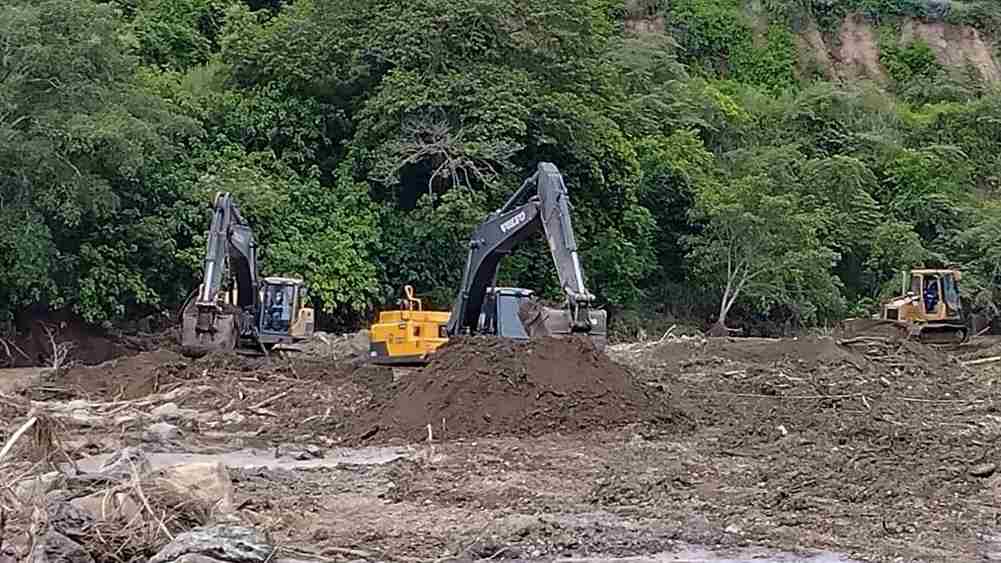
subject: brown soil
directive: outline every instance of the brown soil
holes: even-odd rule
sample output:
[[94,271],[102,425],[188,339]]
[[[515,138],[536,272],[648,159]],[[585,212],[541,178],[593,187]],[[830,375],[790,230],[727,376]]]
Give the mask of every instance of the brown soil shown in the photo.
[[[998,391],[950,355],[916,343],[872,343],[850,348],[828,338],[803,338],[791,340],[737,340],[676,342],[627,358],[644,367],[644,374],[673,395],[675,407],[685,410],[697,423],[701,451],[716,458],[717,470],[739,459],[740,469],[725,470],[729,495],[713,493],[708,499],[714,515],[739,520],[745,532],[762,537],[786,534],[773,528],[777,523],[837,536],[841,545],[859,545],[891,539],[917,542],[936,529],[938,547],[969,554],[976,538],[969,530],[992,526],[993,491],[1001,482],[996,476],[1001,428],[993,405]],[[630,494],[648,495],[644,486]]]
[[880,81],[886,80],[886,76],[879,59],[879,50],[878,43],[874,30],[861,14],[854,14],[845,18],[839,31],[839,38],[840,48],[836,56],[839,68],[845,78],[868,78]]
[[670,417],[662,404],[623,367],[597,351],[585,340],[541,338],[526,342],[490,337],[455,338],[437,351],[431,364],[407,377],[387,403],[379,406],[353,426],[357,433],[380,442],[392,438],[419,440],[428,436],[427,425],[432,425],[432,435],[446,439],[506,435],[530,436],[553,432],[580,431],[601,427],[606,428]]
[[904,24],[901,36],[901,43],[906,44],[917,38],[923,39],[934,51],[939,62],[949,68],[960,69],[965,65],[973,65],[987,83],[997,83],[1001,77],[1001,71],[995,58],[989,41],[985,41],[974,27],[953,25],[940,22],[924,22],[912,20]]
[[119,358],[94,366],[82,366],[51,373],[44,378],[41,384],[32,390],[32,398],[36,400],[48,400],[66,398],[83,398],[95,400],[128,400],[140,398],[159,391],[162,378],[179,369],[184,368],[183,357],[169,350],[158,350]]
[[[58,396],[110,400],[154,389],[161,393],[190,390],[168,400],[207,415],[204,422],[179,421],[188,450],[314,444],[324,449],[355,443],[417,442],[412,459],[371,467],[347,465],[316,471],[266,470],[236,473],[241,516],[273,529],[283,545],[389,553],[414,560],[436,560],[448,553],[487,558],[504,549],[503,557],[638,555],[672,548],[673,542],[830,549],[868,561],[970,561],[1001,553],[995,515],[996,495],[1001,493],[1001,416],[997,411],[1001,362],[964,367],[959,360],[997,355],[1001,340],[992,338],[946,351],[910,343],[872,341],[848,347],[831,338],[794,339],[692,338],[608,348],[609,358],[576,341],[542,339],[527,344],[486,338],[458,339],[441,349],[430,366],[394,377],[393,370],[297,359],[211,355],[194,361],[165,352],[145,353],[91,370],[74,369],[31,394],[43,398],[48,387],[69,388]],[[22,421],[29,405],[14,396],[0,406],[10,430]],[[100,434],[138,433],[142,430],[108,425],[107,430],[84,426],[87,438],[99,442]],[[434,441],[425,447],[427,424],[432,424]],[[127,413],[105,403],[106,412]]]
[[59,346],[69,346],[65,363],[78,365],[97,365],[117,358],[134,355],[143,351],[149,351],[168,344],[169,334],[121,334],[90,325],[71,315],[60,313],[51,313],[21,320],[23,326],[18,334],[6,341],[9,346],[0,348],[0,367],[51,367],[53,355],[52,342]]

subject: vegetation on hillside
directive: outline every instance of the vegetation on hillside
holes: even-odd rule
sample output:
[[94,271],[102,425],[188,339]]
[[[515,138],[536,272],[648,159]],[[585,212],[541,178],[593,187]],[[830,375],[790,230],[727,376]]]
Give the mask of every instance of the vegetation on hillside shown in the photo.
[[[467,234],[543,160],[556,163],[567,180],[588,283],[618,321],[650,313],[716,321],[731,310],[766,311],[773,305],[795,305],[806,322],[821,323],[866,310],[897,283],[899,270],[917,265],[962,267],[965,294],[992,303],[1001,271],[1001,213],[996,197],[1001,143],[1001,93],[968,68],[945,68],[923,41],[901,42],[900,22],[915,17],[974,26],[990,39],[1001,29],[1001,11],[994,2],[902,0],[675,0],[668,2],[624,0],[270,0],[8,0],[0,11],[0,318],[36,305],[70,309],[89,321],[115,320],[178,306],[197,282],[212,195],[231,190],[255,228],[267,273],[304,275],[331,329],[357,326],[411,283],[437,307],[447,308],[461,279]],[[880,30],[880,60],[889,82],[831,81],[801,64],[795,35],[811,21],[826,34],[857,12]],[[559,296],[555,276],[543,244],[534,240],[504,262],[500,281]],[[665,30],[636,32],[625,22],[655,16]]]

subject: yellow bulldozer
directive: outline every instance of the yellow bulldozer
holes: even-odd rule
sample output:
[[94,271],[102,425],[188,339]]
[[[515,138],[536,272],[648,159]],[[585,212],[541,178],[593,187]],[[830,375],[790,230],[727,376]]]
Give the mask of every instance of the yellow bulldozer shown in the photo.
[[917,269],[904,272],[901,295],[882,304],[880,314],[870,319],[848,319],[841,324],[844,338],[866,337],[870,336],[898,339],[911,339],[934,344],[960,344],[969,338],[968,323],[962,307],[959,289],[961,271],[950,269]]

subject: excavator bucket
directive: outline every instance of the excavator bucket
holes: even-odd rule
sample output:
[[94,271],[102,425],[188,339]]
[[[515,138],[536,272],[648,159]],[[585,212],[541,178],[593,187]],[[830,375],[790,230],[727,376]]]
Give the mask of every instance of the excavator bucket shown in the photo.
[[185,306],[182,313],[181,340],[181,348],[182,354],[188,357],[201,357],[211,352],[235,350],[239,336],[238,310],[234,307],[220,306],[200,306],[191,299]]
[[591,326],[589,331],[583,332],[575,329],[572,317],[569,311],[565,309],[546,307],[534,301],[526,300],[521,305],[519,312],[519,317],[529,337],[549,336],[563,338],[575,335],[587,336],[599,351],[603,351],[607,343],[607,313],[603,310],[593,310],[589,311]]

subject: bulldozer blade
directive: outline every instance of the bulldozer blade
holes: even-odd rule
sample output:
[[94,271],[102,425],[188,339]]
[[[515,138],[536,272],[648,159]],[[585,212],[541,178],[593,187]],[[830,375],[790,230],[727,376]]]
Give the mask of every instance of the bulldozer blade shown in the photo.
[[881,338],[889,340],[906,340],[910,335],[909,327],[904,323],[886,320],[870,319],[848,319],[840,323],[838,334],[842,339],[861,338]]
[[[209,327],[205,327],[205,311],[199,311],[198,307],[192,305],[185,310],[182,319],[181,350],[182,354],[188,357],[197,358],[216,351],[230,351],[235,349],[239,335],[239,327],[236,313],[219,311],[210,313]],[[198,317],[203,314],[202,320]]]

